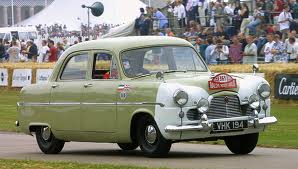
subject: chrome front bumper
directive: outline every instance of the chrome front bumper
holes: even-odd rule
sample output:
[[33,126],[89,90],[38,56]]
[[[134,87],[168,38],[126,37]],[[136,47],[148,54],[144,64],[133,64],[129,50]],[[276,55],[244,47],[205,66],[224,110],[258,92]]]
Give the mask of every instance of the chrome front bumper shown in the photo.
[[222,119],[218,119],[202,121],[197,125],[192,125],[176,126],[170,125],[166,126],[165,131],[166,132],[171,132],[190,131],[212,131],[213,127],[212,126],[213,123],[217,122],[234,121],[243,120],[247,120],[249,126],[247,127],[252,127],[256,128],[267,125],[276,123],[277,121],[277,120],[274,116],[270,117],[265,117],[261,119],[245,116],[244,117],[226,118]]

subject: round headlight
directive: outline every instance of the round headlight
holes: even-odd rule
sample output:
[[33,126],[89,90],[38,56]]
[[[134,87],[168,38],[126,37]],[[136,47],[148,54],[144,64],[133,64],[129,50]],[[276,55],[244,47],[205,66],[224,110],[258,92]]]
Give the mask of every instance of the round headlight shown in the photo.
[[266,99],[270,97],[271,91],[271,89],[269,85],[264,83],[262,85],[261,83],[258,87],[257,91],[259,95],[262,99]]
[[249,106],[254,109],[255,109],[259,108],[260,104],[260,102],[259,97],[255,94],[254,94],[250,96],[249,99]]
[[179,90],[177,90],[174,94],[173,99],[175,103],[179,106],[184,106],[188,101],[188,95],[185,91]]
[[209,103],[207,99],[202,98],[202,100],[201,98],[197,105],[197,108],[200,113],[204,113],[208,112],[209,108]]

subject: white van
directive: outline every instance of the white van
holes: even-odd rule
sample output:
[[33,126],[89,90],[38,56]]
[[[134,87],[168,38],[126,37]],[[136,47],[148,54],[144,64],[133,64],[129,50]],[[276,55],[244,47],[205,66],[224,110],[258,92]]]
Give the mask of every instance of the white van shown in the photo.
[[40,39],[36,28],[34,27],[2,27],[4,28],[0,28],[0,38],[3,38],[1,39],[11,41],[13,38],[14,37],[17,39],[21,40],[19,41],[25,40],[23,41],[31,40],[35,40],[33,41],[38,42]]

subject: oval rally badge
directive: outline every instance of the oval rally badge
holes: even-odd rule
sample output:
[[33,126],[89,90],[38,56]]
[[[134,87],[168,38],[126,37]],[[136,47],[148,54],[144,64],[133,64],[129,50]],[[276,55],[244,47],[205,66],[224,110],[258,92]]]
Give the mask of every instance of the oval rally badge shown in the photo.
[[235,79],[231,76],[227,74],[223,73],[221,74],[219,74],[215,76],[215,77],[208,81],[209,90],[215,90],[224,89],[237,88],[237,86],[236,79]]

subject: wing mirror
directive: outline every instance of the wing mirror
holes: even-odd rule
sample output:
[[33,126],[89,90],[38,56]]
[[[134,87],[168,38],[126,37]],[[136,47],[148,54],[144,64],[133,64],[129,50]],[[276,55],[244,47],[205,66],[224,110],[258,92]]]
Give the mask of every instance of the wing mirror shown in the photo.
[[254,76],[259,70],[259,65],[257,64],[253,64],[252,71],[253,69]]
[[158,73],[157,71],[156,78],[159,80],[164,80],[164,72],[160,71]]

